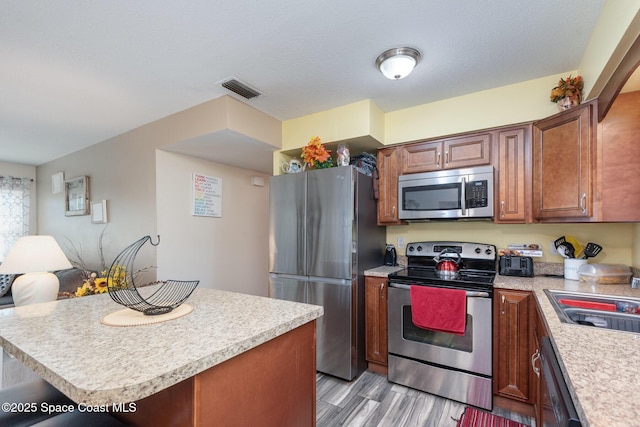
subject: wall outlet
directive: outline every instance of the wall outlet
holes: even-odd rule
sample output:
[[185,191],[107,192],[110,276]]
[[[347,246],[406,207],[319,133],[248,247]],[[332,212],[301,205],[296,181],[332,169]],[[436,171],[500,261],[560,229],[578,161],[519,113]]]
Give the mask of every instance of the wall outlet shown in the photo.
[[551,241],[550,244],[550,254],[553,255],[559,255],[557,250],[555,246],[555,241]]
[[405,238],[401,236],[400,235],[397,239],[397,245],[399,249],[403,249],[405,246]]

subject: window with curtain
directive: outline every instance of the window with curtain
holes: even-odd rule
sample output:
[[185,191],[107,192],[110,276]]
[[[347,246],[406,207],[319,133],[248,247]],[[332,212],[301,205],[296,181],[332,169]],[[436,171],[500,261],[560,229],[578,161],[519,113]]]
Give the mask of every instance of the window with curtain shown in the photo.
[[0,176],[0,262],[2,262],[9,251],[18,238],[29,233],[29,214],[31,178],[19,178],[7,176]]

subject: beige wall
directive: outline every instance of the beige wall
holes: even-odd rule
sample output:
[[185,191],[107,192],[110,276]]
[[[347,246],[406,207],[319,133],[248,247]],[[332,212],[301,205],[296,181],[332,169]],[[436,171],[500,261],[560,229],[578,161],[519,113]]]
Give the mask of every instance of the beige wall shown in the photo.
[[[510,225],[494,224],[490,222],[439,222],[413,223],[409,225],[387,227],[387,242],[397,246],[399,237],[403,237],[406,243],[413,241],[444,240],[467,241],[494,244],[498,248],[506,248],[511,243],[537,243],[542,245],[544,254],[543,258],[535,258],[534,262],[563,262],[562,256],[550,254],[550,243],[562,235],[572,235],[583,245],[589,242],[594,242],[602,245],[604,250],[590,262],[603,263],[619,263],[638,266],[637,251],[634,259],[632,248],[638,237],[638,224],[551,224],[547,225],[535,224]],[[405,254],[405,249],[398,249],[399,254]]]
[[[157,247],[158,277],[184,280],[199,279],[201,286],[263,296],[268,296],[268,233],[269,177],[256,172],[232,167],[200,159],[158,150],[156,154],[157,198],[157,225],[162,244]],[[222,218],[193,216],[191,211],[192,203],[192,173],[198,173],[222,179]],[[254,176],[264,179],[264,187],[251,185],[251,180]]]

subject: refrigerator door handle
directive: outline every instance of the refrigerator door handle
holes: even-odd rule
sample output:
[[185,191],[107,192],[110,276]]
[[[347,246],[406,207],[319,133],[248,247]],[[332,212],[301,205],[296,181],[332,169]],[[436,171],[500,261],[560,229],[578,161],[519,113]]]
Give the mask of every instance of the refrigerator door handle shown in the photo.
[[306,276],[290,274],[269,272],[269,277],[272,279],[287,279],[302,280],[306,280],[307,278]]
[[308,278],[309,282],[319,282],[332,284],[345,285],[351,285],[353,280],[347,279],[329,278],[327,277],[309,276]]

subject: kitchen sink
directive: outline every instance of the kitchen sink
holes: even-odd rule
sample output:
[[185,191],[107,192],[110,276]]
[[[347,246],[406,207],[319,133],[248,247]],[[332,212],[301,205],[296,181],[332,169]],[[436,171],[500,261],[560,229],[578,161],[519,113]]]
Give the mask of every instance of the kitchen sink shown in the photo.
[[589,326],[635,333],[640,333],[640,298],[622,296],[604,295],[544,289],[545,293],[549,299],[560,320],[564,323]]

